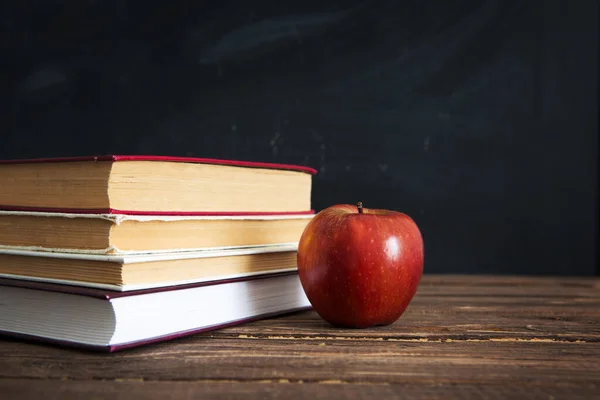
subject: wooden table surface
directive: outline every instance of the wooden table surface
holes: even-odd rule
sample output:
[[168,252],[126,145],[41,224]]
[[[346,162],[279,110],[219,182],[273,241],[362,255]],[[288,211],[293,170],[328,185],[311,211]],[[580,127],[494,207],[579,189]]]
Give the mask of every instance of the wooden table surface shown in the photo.
[[391,326],[360,330],[343,330],[332,328],[311,311],[266,320],[113,354],[100,354],[0,339],[0,396],[4,399],[73,399],[204,398],[285,399],[384,398],[446,399],[453,398],[531,398],[554,399],[600,398],[600,278],[567,278],[440,276],[425,275],[414,300],[400,320]]

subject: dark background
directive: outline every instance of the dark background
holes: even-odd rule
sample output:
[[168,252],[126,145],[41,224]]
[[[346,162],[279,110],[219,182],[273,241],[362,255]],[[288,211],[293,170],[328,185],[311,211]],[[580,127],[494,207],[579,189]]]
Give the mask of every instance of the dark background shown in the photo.
[[226,1],[198,2],[164,1],[47,1],[6,2],[1,11],[0,122],[0,158],[47,157],[121,153],[213,157],[310,165],[319,170],[313,185],[313,203],[316,211],[333,204],[363,201],[366,207],[397,209],[412,215],[422,229],[426,245],[426,272],[457,272],[592,275],[596,272],[598,156],[598,2],[593,0],[537,1],[310,1]]

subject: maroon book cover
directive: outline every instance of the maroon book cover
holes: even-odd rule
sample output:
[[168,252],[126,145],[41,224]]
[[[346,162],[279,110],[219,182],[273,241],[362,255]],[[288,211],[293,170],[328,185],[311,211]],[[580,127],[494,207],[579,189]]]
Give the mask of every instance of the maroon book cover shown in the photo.
[[187,157],[158,156],[154,155],[105,155],[103,156],[89,156],[73,157],[51,158],[24,159],[4,160],[0,160],[0,164],[46,163],[69,162],[83,162],[88,161],[101,162],[110,161],[108,162],[129,161],[155,161],[170,162],[193,163],[224,165],[242,167],[289,170],[303,172],[313,175],[316,174],[316,170],[306,166],[276,163],[259,162],[235,160],[228,160],[207,158]]
[[[91,297],[106,301],[117,298],[152,293],[193,288],[233,282],[255,280],[296,274],[296,272],[284,272],[276,274],[269,274],[215,281],[155,288],[125,292],[121,292],[70,285],[66,285],[32,281],[0,278],[0,286],[7,286],[38,290],[58,292],[79,296]],[[0,335],[26,341],[47,343],[52,345],[106,352],[113,352],[145,345],[167,341],[191,335],[243,324],[267,318],[310,309],[310,305],[278,312],[256,315],[249,318],[241,319],[211,326],[205,326],[190,330],[178,332],[171,334],[117,345],[99,346],[24,334],[0,330]]]
[[123,215],[171,216],[207,217],[248,216],[279,216],[312,215],[316,213],[314,209],[304,211],[260,212],[229,212],[183,211],[176,212],[166,211],[146,211],[124,210],[111,208],[95,209],[48,208],[46,207],[29,207],[0,205],[0,211],[21,212],[56,213],[67,214],[100,214]]
[[[25,159],[0,160],[0,165],[19,164],[49,163],[84,162],[154,161],[168,162],[210,164],[253,168],[276,169],[301,172],[313,175],[317,173],[315,169],[305,166],[287,164],[220,159],[189,157],[180,157],[145,155],[105,155],[103,156],[92,156]],[[314,214],[314,210],[282,212],[205,212],[201,211],[181,212],[146,211],[121,210],[112,208],[104,209],[81,209],[59,208],[29,207],[0,205],[0,210],[11,211],[50,212],[78,214],[112,214],[135,215],[212,216],[234,216],[287,215],[307,215]]]
[[282,276],[298,274],[296,271],[286,271],[284,272],[259,274],[234,278],[175,285],[155,287],[144,289],[125,291],[120,291],[65,284],[52,283],[22,279],[0,278],[0,286],[20,287],[29,289],[49,291],[96,298],[106,300],[145,294],[187,289],[227,283],[264,279]]

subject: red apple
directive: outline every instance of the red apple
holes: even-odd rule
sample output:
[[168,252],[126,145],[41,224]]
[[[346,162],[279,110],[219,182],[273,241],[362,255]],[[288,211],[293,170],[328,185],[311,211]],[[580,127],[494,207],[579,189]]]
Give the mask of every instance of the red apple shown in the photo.
[[336,326],[358,328],[390,324],[396,321],[407,308],[415,293],[423,273],[424,249],[422,236],[415,222],[406,214],[395,211],[363,208],[360,202],[358,206],[348,205],[335,205],[318,212],[305,228],[301,236],[297,256],[299,276],[304,290],[315,311],[325,320]]

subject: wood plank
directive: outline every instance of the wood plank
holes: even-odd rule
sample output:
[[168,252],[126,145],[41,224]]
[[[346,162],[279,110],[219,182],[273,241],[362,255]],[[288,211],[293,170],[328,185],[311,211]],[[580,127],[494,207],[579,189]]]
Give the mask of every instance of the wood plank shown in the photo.
[[430,285],[438,287],[455,285],[463,287],[474,286],[501,286],[514,287],[518,286],[535,287],[567,287],[578,288],[583,287],[600,288],[600,278],[596,277],[554,276],[500,275],[486,275],[482,274],[472,275],[448,274],[428,274],[425,269],[421,285]]
[[428,383],[473,382],[494,384],[508,379],[520,382],[539,381],[559,383],[600,384],[600,346],[594,343],[478,342],[406,342],[349,340],[308,342],[303,340],[237,339],[210,338],[180,341],[109,355],[84,353],[15,343],[11,352],[3,352],[0,358],[0,375],[5,378],[56,379],[93,379],[201,380],[254,381],[268,379],[283,379],[308,382],[327,380],[339,380],[356,383]]
[[507,382],[496,385],[482,385],[469,383],[380,385],[360,384],[350,384],[338,382],[320,383],[303,383],[269,380],[262,382],[217,382],[209,381],[187,382],[99,381],[39,381],[32,385],[30,380],[18,379],[0,380],[0,392],[10,399],[43,399],[47,400],[80,399],[136,400],[149,398],[172,399],[210,398],[218,400],[236,398],[279,399],[283,400],[310,399],[321,400],[377,398],[381,399],[396,398],[427,400],[499,398],[506,399],[522,398],[551,399],[557,400],[564,399],[574,400],[583,399],[590,399],[597,395],[599,389],[594,386],[582,386],[578,387],[555,385],[541,386],[535,383],[520,385]]
[[408,310],[397,323],[389,326],[357,330],[333,328],[311,311],[270,319],[114,354],[98,354],[8,340],[0,341],[0,392],[13,394],[19,398],[53,392],[58,398],[99,397],[133,397],[161,393],[167,398],[198,397],[198,391],[205,390],[211,397],[304,398],[368,397],[401,395],[408,398],[444,398],[519,397],[526,393],[528,397],[585,398],[598,391],[600,384],[600,279],[560,278],[426,276]]
[[249,337],[286,337],[311,339],[326,338],[349,338],[356,337],[381,339],[442,341],[449,340],[543,340],[600,342],[600,303],[597,309],[587,309],[562,306],[552,307],[494,307],[483,305],[448,306],[444,308],[416,299],[405,314],[393,325],[359,330],[341,329],[330,326],[313,312],[307,312],[289,317],[263,321],[218,331],[214,335],[234,337],[245,335]]
[[218,335],[241,335],[265,337],[298,337],[307,339],[323,337],[344,338],[352,337],[394,339],[443,341],[448,339],[457,340],[543,340],[600,342],[600,280],[596,278],[553,278],[485,277],[425,276],[417,294],[407,311],[395,325],[358,331],[333,328],[313,313],[303,313],[284,318],[259,322],[252,324],[219,331]]

